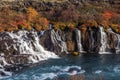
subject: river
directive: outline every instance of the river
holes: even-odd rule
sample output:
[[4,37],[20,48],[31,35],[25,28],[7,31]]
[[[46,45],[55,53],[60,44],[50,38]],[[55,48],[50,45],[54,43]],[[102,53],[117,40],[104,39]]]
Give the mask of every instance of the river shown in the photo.
[[53,59],[49,59],[49,60],[43,62],[36,66],[27,68],[16,73],[12,76],[7,78],[1,79],[4,80],[56,80],[56,78],[58,78],[57,80],[69,80],[69,77],[74,75],[81,76],[81,75],[85,77],[84,78],[83,80],[119,80],[120,78],[120,55],[116,55],[110,54],[107,55],[103,54],[104,55],[99,54],[97,55],[82,55],[75,57],[77,56],[70,56],[62,58]]

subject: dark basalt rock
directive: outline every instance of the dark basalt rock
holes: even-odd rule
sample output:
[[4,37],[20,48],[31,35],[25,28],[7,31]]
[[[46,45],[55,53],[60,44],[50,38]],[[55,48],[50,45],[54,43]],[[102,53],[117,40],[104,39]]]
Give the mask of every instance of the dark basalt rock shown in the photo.
[[[64,51],[63,49],[65,41],[65,35],[64,37],[65,33],[64,35],[63,31],[59,30],[55,30],[51,29],[52,30],[48,30],[44,32],[44,35],[40,36],[40,43],[46,50],[54,52],[59,55],[61,55],[62,52],[66,52]],[[66,51],[67,51],[67,50],[66,49]],[[63,50],[63,51],[62,51],[62,50]]]
[[[90,53],[95,53],[97,52],[98,54],[101,44],[101,43],[100,39],[101,41],[100,34],[101,36],[99,28],[89,27],[85,33],[86,34],[81,34],[84,36],[84,40],[82,37],[82,45],[85,51],[89,52]],[[78,51],[78,47],[77,44],[78,44],[76,40],[76,34],[74,29],[65,29],[65,31],[62,31],[62,35],[58,35],[62,38],[63,38],[62,40],[66,43],[67,47],[67,51],[69,52],[74,51]],[[45,31],[44,36],[43,34],[40,38],[40,44],[44,46],[44,48],[45,48],[50,51],[52,51],[56,53],[58,53],[61,51],[59,50],[60,48],[57,43],[55,47],[50,36],[51,32],[50,34],[50,30],[46,31]]]
[[[77,48],[79,48],[77,44],[78,44],[76,38],[77,37],[78,37],[76,33],[75,34],[75,29],[66,28],[64,31],[60,30],[56,30],[52,29],[44,31],[44,34],[40,35],[39,40],[40,38],[40,43],[46,50],[54,52],[59,55],[61,55],[61,53],[71,52],[76,51],[76,53],[79,49]],[[102,47],[101,39],[101,35],[100,28],[98,27],[87,27],[86,26],[85,31],[82,31],[81,29],[81,38],[82,36],[81,41],[82,39],[81,43],[84,51],[88,52],[89,53],[98,53],[100,50],[101,45]],[[3,53],[8,54],[6,55],[10,54],[15,55],[19,53],[19,51],[15,50],[13,45],[11,44],[17,44],[13,41],[15,41],[15,37],[13,40],[8,34],[4,33],[0,33],[0,52]],[[117,34],[113,32],[109,32],[109,30],[106,34],[108,39],[109,50],[107,51],[114,52],[117,50],[115,49],[119,49],[120,46],[118,34]],[[30,33],[26,35],[30,38],[25,40],[27,40],[34,41],[32,33]],[[9,47],[9,48],[7,51],[7,47],[8,45]],[[7,44],[7,46],[5,45]],[[19,49],[19,46],[18,47]]]
[[101,44],[100,38],[101,40],[100,35],[101,35],[100,32],[99,28],[92,27],[88,27],[86,32],[84,32],[86,33],[82,35],[84,35],[84,39],[82,39],[82,43],[84,50],[88,52],[89,53],[96,53],[97,52],[98,54]]
[[50,36],[50,30],[48,30],[44,32],[44,35],[40,36],[40,44],[46,49],[50,51],[53,51],[53,46]]
[[75,41],[75,34],[74,30],[70,29],[66,30],[65,31],[65,38],[67,46],[67,50],[70,51],[75,51],[76,50],[75,46],[76,48],[75,44],[76,46]]
[[110,50],[108,51],[113,52],[115,53],[116,51],[116,49],[120,48],[120,38],[119,40],[120,36],[119,38],[120,35],[112,31],[110,31],[106,34],[108,35],[108,39],[110,47]]
[[[76,38],[77,37],[79,36],[76,36],[75,29],[71,29],[70,28],[66,29],[63,31],[59,31],[63,33],[57,36],[61,37],[61,41],[57,40],[58,41],[55,45],[53,41],[52,43],[51,33],[50,32],[51,30],[46,31],[40,38],[40,42],[42,46],[43,44],[44,48],[45,48],[50,51],[52,51],[58,54],[59,52],[61,55],[61,49],[59,45],[60,45],[60,42],[63,41],[66,43],[68,53],[69,52],[78,51],[79,49],[77,48],[79,48],[77,44],[78,44]],[[81,43],[84,51],[88,52],[89,53],[97,53],[99,52],[102,45],[101,39],[101,35],[102,35],[100,31],[100,28],[98,27],[87,27],[85,31],[81,33],[82,38],[80,39],[82,40]],[[107,51],[114,52],[116,51],[116,48],[119,48],[119,39],[116,33],[112,34],[114,33],[107,32],[109,33],[106,33],[108,39],[107,43],[108,41],[108,44],[105,44],[109,46],[107,49]]]

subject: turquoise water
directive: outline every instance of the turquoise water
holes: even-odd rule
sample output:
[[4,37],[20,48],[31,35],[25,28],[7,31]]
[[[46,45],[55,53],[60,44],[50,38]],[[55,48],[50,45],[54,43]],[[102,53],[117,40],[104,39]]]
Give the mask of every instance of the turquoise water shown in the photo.
[[51,59],[44,62],[38,65],[31,68],[29,68],[29,67],[21,71],[16,73],[17,74],[13,74],[13,76],[3,79],[4,80],[54,80],[55,77],[58,77],[62,79],[60,80],[67,80],[67,76],[68,77],[72,75],[85,75],[85,79],[88,80],[92,80],[97,77],[101,77],[102,75],[103,80],[120,80],[120,55],[83,55],[85,56],[81,56],[75,57],[71,56],[63,58],[55,59]]

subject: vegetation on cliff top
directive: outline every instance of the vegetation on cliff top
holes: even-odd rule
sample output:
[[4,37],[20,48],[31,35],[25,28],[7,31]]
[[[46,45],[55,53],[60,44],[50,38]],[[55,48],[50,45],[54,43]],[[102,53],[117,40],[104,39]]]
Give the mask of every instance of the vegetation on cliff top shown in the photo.
[[[115,32],[120,33],[120,17],[119,4],[115,4],[114,1],[111,0],[111,2],[97,1],[88,1],[84,2],[80,1],[77,0],[76,2],[73,0],[68,0],[64,1],[63,0],[59,0],[59,2],[51,2],[46,1],[42,0],[44,1],[26,1],[16,2],[18,3],[13,2],[8,4],[1,7],[0,12],[0,32],[7,31],[9,31],[21,29],[32,30],[30,29],[35,28],[37,31],[49,29],[48,25],[50,24],[48,23],[53,23],[55,27],[55,29],[60,29],[64,30],[67,27],[69,27],[73,29],[76,27],[80,26],[81,28],[92,27],[98,27],[98,25],[101,25],[106,29],[110,27],[115,31]],[[58,3],[61,1],[62,1],[64,2]],[[11,4],[13,3],[16,5]],[[21,6],[23,7],[20,7]]]

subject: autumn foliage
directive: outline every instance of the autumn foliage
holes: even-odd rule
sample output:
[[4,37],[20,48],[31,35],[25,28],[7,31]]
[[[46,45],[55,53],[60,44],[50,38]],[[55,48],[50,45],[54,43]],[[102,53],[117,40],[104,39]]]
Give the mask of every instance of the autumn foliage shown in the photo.
[[34,28],[39,31],[42,29],[48,29],[49,21],[48,22],[47,18],[40,16],[42,15],[38,13],[34,8],[30,7],[26,9],[26,13],[20,13],[22,12],[18,13],[15,11],[10,10],[10,9],[5,7],[5,9],[4,7],[0,13],[0,18],[1,16],[0,21],[0,32],[9,31],[17,30],[19,29],[23,29],[30,30]]
[[105,11],[102,15],[102,16],[105,20],[109,20],[113,17],[113,13],[109,11]]
[[[13,10],[10,6],[6,6],[1,9],[0,12],[0,32],[9,31],[15,30],[22,29],[30,30],[34,28],[35,29],[38,31],[43,30],[48,30],[49,28],[49,23],[53,23],[55,29],[59,29],[63,30],[67,27],[71,29],[74,29],[79,26],[79,28],[81,28],[84,32],[86,29],[86,27],[97,27],[100,25],[104,27],[105,29],[112,28],[115,32],[120,33],[120,18],[119,9],[119,5],[115,6],[113,3],[112,5],[103,1],[99,1],[93,2],[86,2],[87,0],[86,1],[82,3],[78,3],[72,2],[74,0],[67,0],[71,2],[55,3],[55,5],[51,2],[45,4],[45,2],[43,3],[37,3],[41,5],[34,5],[34,7],[31,1],[31,6],[27,6],[26,4],[25,8],[21,11]],[[89,0],[91,1],[93,0]]]
[[26,13],[27,17],[27,20],[30,22],[34,22],[34,21],[37,17],[38,16],[38,12],[34,9],[32,7],[28,7],[30,8],[27,8],[27,15]]

